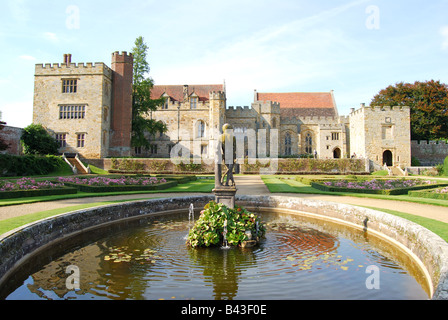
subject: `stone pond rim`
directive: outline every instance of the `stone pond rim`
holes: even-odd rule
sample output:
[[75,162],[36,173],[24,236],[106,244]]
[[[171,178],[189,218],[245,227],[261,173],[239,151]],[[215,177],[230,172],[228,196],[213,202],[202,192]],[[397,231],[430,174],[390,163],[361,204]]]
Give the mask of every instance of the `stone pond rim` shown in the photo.
[[[407,251],[421,267],[428,279],[432,299],[439,300],[448,300],[448,243],[434,233],[419,225],[408,220],[375,210],[344,204],[324,201],[280,196],[259,196],[237,195],[235,199],[238,205],[245,207],[249,210],[256,211],[265,208],[276,211],[313,217],[349,225],[370,232],[387,240]],[[0,236],[0,287],[21,263],[43,250],[49,245],[75,235],[113,223],[129,219],[136,219],[146,217],[156,217],[174,213],[187,212],[190,204],[194,205],[195,211],[200,211],[209,202],[214,199],[214,195],[201,195],[170,198],[161,198],[128,202],[75,211],[40,220],[13,230]]]

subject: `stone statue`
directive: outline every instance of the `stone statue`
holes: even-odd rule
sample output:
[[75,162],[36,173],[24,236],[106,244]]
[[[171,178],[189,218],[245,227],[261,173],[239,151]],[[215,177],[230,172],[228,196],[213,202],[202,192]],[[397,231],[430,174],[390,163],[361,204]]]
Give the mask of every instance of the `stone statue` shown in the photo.
[[[233,171],[236,158],[236,139],[234,135],[228,131],[232,129],[232,125],[226,124],[223,127],[223,134],[219,136],[221,147],[216,148],[215,169],[215,188],[212,190],[215,194],[215,202],[223,204],[230,208],[235,208],[235,195],[237,191],[233,175]],[[222,162],[225,166],[225,171],[222,170]]]
[[[226,186],[230,186],[235,186],[235,183],[233,175],[233,171],[235,163],[236,157],[236,140],[235,136],[231,133],[227,131],[234,128],[229,124],[224,124],[223,129],[223,133],[220,137],[221,142],[222,160],[226,167],[225,171],[221,178],[221,185]],[[231,149],[226,150],[226,146]],[[230,147],[229,144],[233,144]]]

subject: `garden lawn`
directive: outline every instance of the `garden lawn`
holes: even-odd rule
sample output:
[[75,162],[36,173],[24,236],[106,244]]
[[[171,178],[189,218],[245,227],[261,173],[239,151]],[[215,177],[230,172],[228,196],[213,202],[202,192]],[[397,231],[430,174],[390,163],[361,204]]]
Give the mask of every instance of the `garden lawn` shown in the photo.
[[281,179],[275,176],[260,176],[271,193],[291,193],[314,194],[318,194],[338,196],[342,196],[361,197],[379,199],[403,201],[448,207],[448,200],[433,199],[412,197],[408,195],[392,195],[370,194],[361,193],[339,192],[334,192],[322,191],[292,179]]
[[416,223],[433,232],[439,236],[443,239],[448,242],[448,224],[443,222],[428,218],[414,215],[397,211],[379,208],[371,207],[365,207],[367,208],[388,213],[394,215],[395,215],[413,222]]
[[142,199],[121,200],[101,202],[85,204],[62,208],[44,211],[7,219],[0,221],[0,235],[10,231],[27,224],[43,219],[61,214],[70,212],[80,210],[107,205],[124,202],[133,201],[145,200],[151,198],[146,198]]

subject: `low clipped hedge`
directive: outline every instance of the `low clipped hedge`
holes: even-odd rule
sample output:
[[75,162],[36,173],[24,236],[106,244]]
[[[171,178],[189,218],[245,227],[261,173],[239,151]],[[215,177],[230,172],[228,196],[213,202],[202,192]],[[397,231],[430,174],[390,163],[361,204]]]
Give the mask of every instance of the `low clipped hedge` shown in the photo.
[[78,189],[79,191],[89,193],[97,193],[116,192],[139,191],[164,190],[178,185],[178,181],[166,181],[168,182],[149,185],[144,186],[142,185],[121,185],[99,186],[92,186],[80,184],[68,183],[64,183],[66,186],[70,186]]
[[166,175],[160,174],[158,175],[153,175],[156,177],[162,179],[162,178],[168,181],[173,180],[173,181],[177,181],[180,184],[188,183],[192,181],[196,181],[197,179],[198,178],[194,175],[181,176],[173,175]]
[[54,195],[59,195],[76,194],[78,191],[78,189],[73,187],[62,187],[60,188],[47,189],[29,190],[24,190],[4,191],[0,192],[0,199],[9,199],[14,198],[31,197],[45,196]]
[[424,185],[419,185],[411,187],[406,188],[386,189],[375,190],[369,189],[363,189],[347,188],[341,187],[327,186],[321,183],[313,182],[310,185],[314,188],[322,191],[333,192],[359,193],[373,194],[392,195],[402,195],[407,194],[412,191],[415,190],[431,189],[435,187],[447,186],[448,184]]
[[425,190],[411,191],[407,194],[410,196],[415,197],[426,198],[444,200],[448,200],[448,194],[446,193],[438,193],[434,191],[438,188],[436,188],[431,190]]

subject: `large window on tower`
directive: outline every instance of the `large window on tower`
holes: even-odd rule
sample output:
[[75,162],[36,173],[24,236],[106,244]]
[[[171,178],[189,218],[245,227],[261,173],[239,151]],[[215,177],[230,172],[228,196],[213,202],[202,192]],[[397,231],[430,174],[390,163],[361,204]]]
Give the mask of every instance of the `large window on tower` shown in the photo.
[[62,82],[62,93],[76,93],[77,91],[77,79],[63,79]]
[[59,108],[59,119],[83,119],[85,118],[86,106],[84,105],[60,105]]
[[67,146],[66,141],[66,133],[56,133],[55,138],[59,148],[63,148]]

